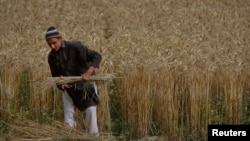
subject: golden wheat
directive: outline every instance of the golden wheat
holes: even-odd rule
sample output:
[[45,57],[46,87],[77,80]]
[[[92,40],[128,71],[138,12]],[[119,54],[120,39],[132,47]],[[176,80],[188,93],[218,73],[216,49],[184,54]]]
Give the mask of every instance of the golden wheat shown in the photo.
[[[82,77],[80,76],[69,76],[67,77],[49,77],[43,80],[37,82],[36,80],[35,82],[36,84],[38,89],[41,90],[49,88],[55,85],[56,84],[72,83],[73,82],[82,81]],[[105,81],[107,80],[111,81],[113,79],[117,77],[113,74],[99,74],[97,75],[93,75],[90,77],[90,81]]]
[[[66,0],[48,1],[30,1],[2,0],[0,7],[1,20],[0,60],[0,89],[0,117],[4,117],[22,112],[23,94],[31,95],[26,101],[28,106],[27,111],[35,119],[43,119],[46,114],[62,119],[62,102],[60,92],[54,87],[41,91],[32,80],[39,80],[39,88],[44,89],[56,84],[54,79],[44,83],[40,83],[50,76],[49,67],[47,61],[47,56],[50,50],[45,41],[43,34],[48,26],[55,25],[63,34],[64,39],[78,39],[89,47],[98,51],[104,56],[98,74],[108,74],[113,73],[125,79],[114,79],[115,88],[118,92],[115,96],[119,98],[120,113],[130,132],[131,138],[135,136],[144,136],[150,134],[164,135],[170,140],[202,140],[206,138],[206,125],[210,123],[225,123],[238,124],[244,122],[244,106],[249,106],[249,70],[250,66],[249,51],[250,38],[249,34],[249,9],[250,1],[242,0],[159,0],[140,0],[136,1],[132,0],[98,0],[74,1]],[[98,114],[100,129],[110,131],[111,126],[109,100],[109,81],[102,81],[100,90],[102,102]],[[24,82],[29,90],[21,92],[22,80],[26,75],[30,81]],[[24,71],[29,73],[24,75]],[[202,139],[198,138],[201,134]]]

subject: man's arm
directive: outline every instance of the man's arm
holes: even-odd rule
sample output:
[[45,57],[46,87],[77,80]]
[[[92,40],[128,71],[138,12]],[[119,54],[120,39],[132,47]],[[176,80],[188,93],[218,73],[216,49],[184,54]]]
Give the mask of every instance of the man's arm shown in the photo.
[[88,61],[85,63],[89,65],[89,66],[87,70],[81,75],[84,82],[85,81],[89,81],[91,76],[97,67],[98,68],[99,68],[101,60],[102,60],[102,58],[101,54],[94,50],[92,50],[88,48],[82,44],[80,43],[82,42],[77,42],[77,46],[79,50],[80,54],[79,55],[82,61]]
[[90,66],[86,72],[81,75],[84,82],[85,81],[89,81],[92,73],[94,72],[95,68],[94,66]]
[[[89,66],[93,66],[95,68],[99,68],[100,63],[102,59],[102,57],[100,53],[94,50],[90,49],[82,44],[82,43],[78,41],[79,42],[74,42],[74,44],[76,47],[79,53],[80,60],[85,61],[86,61],[86,65],[88,63]],[[92,64],[89,64],[90,63]]]

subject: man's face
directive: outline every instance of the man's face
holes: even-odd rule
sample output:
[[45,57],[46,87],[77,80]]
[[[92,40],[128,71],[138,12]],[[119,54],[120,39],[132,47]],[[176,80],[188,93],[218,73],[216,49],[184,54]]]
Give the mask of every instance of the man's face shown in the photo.
[[52,38],[47,40],[48,45],[49,45],[52,50],[57,51],[61,48],[62,44],[62,38],[60,37],[58,38]]

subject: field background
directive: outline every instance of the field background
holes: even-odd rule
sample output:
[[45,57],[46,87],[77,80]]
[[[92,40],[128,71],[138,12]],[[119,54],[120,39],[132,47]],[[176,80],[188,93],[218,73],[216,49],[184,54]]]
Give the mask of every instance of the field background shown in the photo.
[[[26,128],[18,126],[34,124],[56,127],[55,122],[63,122],[63,114],[61,94],[54,86],[42,91],[37,88],[34,82],[50,77],[50,73],[47,61],[47,55],[50,49],[44,39],[44,33],[50,25],[56,26],[66,40],[74,39],[78,40],[101,53],[103,57],[100,69],[96,70],[98,74],[115,73],[119,78],[112,81],[99,81],[101,103],[98,107],[98,122],[102,136],[112,135],[122,137],[123,140],[130,140],[150,136],[162,137],[166,140],[207,140],[207,124],[250,124],[250,118],[249,69],[250,65],[250,0],[244,0],[114,0],[0,0],[0,89],[0,136],[7,138],[21,138],[48,137],[53,136],[52,132],[40,135],[41,131],[33,129],[27,135]],[[83,119],[84,114],[79,112],[76,117],[78,121],[78,128],[81,132],[85,132]]]

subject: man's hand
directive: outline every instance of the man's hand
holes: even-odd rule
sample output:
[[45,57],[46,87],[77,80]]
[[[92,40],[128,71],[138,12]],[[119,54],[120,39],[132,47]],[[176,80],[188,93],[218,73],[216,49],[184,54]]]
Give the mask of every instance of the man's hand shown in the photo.
[[89,81],[90,80],[90,76],[92,76],[88,73],[84,73],[83,75],[82,73],[82,77],[83,81]]
[[92,66],[90,67],[89,68],[86,72],[81,75],[84,82],[85,81],[89,81],[91,76],[91,75],[95,69],[96,68]]
[[62,84],[62,89],[64,90],[66,88],[71,88],[72,86],[72,85],[65,83],[66,84]]

